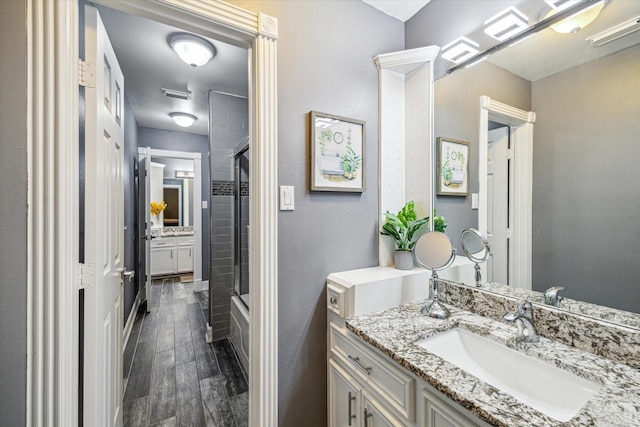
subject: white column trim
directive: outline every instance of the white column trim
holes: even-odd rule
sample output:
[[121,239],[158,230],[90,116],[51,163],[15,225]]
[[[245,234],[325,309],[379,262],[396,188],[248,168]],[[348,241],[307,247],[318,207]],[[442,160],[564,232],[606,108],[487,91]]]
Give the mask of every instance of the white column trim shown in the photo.
[[[385,211],[396,212],[408,201],[413,199],[416,203],[418,215],[431,216],[433,201],[432,168],[433,158],[433,63],[440,49],[437,45],[383,54],[373,57],[379,73],[379,230],[385,222]],[[395,247],[389,238],[380,235],[378,242],[379,266],[388,266],[393,264]],[[426,174],[415,165],[421,161],[428,172]],[[421,135],[418,141],[415,135]]]
[[52,2],[28,1],[27,6],[28,65],[27,113],[28,129],[28,198],[27,285],[28,289],[27,312],[27,426],[72,425],[78,414],[78,250],[78,106],[77,59],[78,43],[77,2]]
[[[28,425],[55,425],[76,426],[78,422],[78,271],[78,169],[78,98],[77,69],[78,43],[78,6],[76,1],[50,2],[28,0],[28,120],[29,126],[28,175],[29,199],[28,222],[28,298],[27,413]],[[250,427],[273,426],[278,424],[277,236],[277,40],[278,22],[276,18],[251,12],[221,1],[207,0],[96,0],[94,2],[190,30],[250,49],[252,78],[250,104],[252,173],[250,179],[252,209],[250,213],[252,224],[249,244],[252,252],[249,268],[252,282],[250,322],[251,362],[249,377]]]
[[513,203],[514,211],[513,222],[514,246],[512,286],[525,289],[531,289],[532,225],[531,219],[532,195],[533,127],[536,117],[535,112],[525,111],[496,101],[487,96],[480,96],[479,148],[479,195],[478,230],[486,236],[488,224],[488,196],[487,167],[488,145],[488,124],[489,120],[513,127],[516,175],[514,192],[515,196]]

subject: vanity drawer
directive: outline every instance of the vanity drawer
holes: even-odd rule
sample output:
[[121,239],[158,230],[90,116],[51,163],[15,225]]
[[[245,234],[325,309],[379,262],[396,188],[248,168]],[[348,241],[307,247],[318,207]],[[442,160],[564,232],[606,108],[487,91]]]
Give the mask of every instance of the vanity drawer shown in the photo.
[[330,324],[330,342],[331,354],[338,359],[355,375],[362,381],[367,383],[377,396],[381,400],[388,406],[394,409],[409,421],[413,422],[415,415],[415,380],[409,375],[393,364],[394,362],[386,360],[362,343],[347,330]]
[[185,236],[183,237],[178,237],[178,245],[181,246],[187,246],[194,245],[194,236]]
[[175,238],[171,237],[159,237],[151,240],[151,248],[157,248],[174,247],[176,242]]

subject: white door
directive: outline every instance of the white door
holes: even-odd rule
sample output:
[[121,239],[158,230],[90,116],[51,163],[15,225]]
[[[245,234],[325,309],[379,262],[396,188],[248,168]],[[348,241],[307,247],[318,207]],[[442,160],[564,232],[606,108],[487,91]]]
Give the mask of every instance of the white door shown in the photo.
[[139,152],[138,209],[138,228],[139,256],[138,275],[142,278],[139,282],[142,287],[143,283],[145,287],[140,289],[140,297],[142,302],[145,303],[147,312],[150,312],[150,304],[148,298],[151,294],[151,238],[152,240],[151,229],[150,196],[150,183],[151,159],[150,148],[139,148]]
[[96,8],[85,6],[85,61],[95,65],[96,78],[94,87],[86,87],[85,188],[85,266],[93,277],[92,283],[85,289],[84,342],[84,375],[83,388],[84,426],[122,426],[122,339],[123,321],[122,292],[124,220],[123,193],[123,76]]
[[508,284],[508,225],[509,202],[508,198],[509,190],[509,174],[507,152],[509,145],[509,130],[507,126],[488,131],[487,174],[487,196],[488,200],[487,207],[487,237],[490,247],[490,256],[487,262],[487,281]]

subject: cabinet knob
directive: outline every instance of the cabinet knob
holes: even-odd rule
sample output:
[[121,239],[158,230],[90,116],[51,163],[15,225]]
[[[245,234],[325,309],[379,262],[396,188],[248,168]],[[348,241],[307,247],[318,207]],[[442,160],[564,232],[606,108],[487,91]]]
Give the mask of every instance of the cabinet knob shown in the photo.
[[337,304],[337,299],[334,297],[330,297],[330,304],[335,305]]

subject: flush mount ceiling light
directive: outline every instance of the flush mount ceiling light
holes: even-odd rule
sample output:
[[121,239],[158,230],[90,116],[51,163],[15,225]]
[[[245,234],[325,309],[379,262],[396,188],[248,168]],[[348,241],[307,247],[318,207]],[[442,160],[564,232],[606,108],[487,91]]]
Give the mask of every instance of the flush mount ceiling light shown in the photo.
[[528,17],[514,7],[511,6],[486,21],[484,32],[488,35],[499,41],[503,41],[519,33],[528,27]]
[[[570,16],[552,25],[551,28],[556,32],[564,34],[571,33],[575,34],[595,20],[605,5],[605,1],[598,1]],[[576,1],[568,5],[562,5],[562,9],[552,9],[545,17],[545,19],[551,17],[560,11],[576,3]]]
[[178,112],[174,112],[169,114],[177,125],[186,128],[192,126],[195,121],[197,120],[196,116],[194,116],[190,114]]
[[214,46],[206,40],[193,34],[181,33],[170,35],[168,42],[172,48],[180,58],[182,60],[193,68],[205,65],[207,63],[215,56],[216,50]]
[[442,57],[447,60],[458,64],[476,55],[479,51],[479,45],[466,37],[460,37],[442,48]]
[[194,172],[190,171],[182,171],[176,170],[175,173],[175,177],[178,178],[194,178]]

